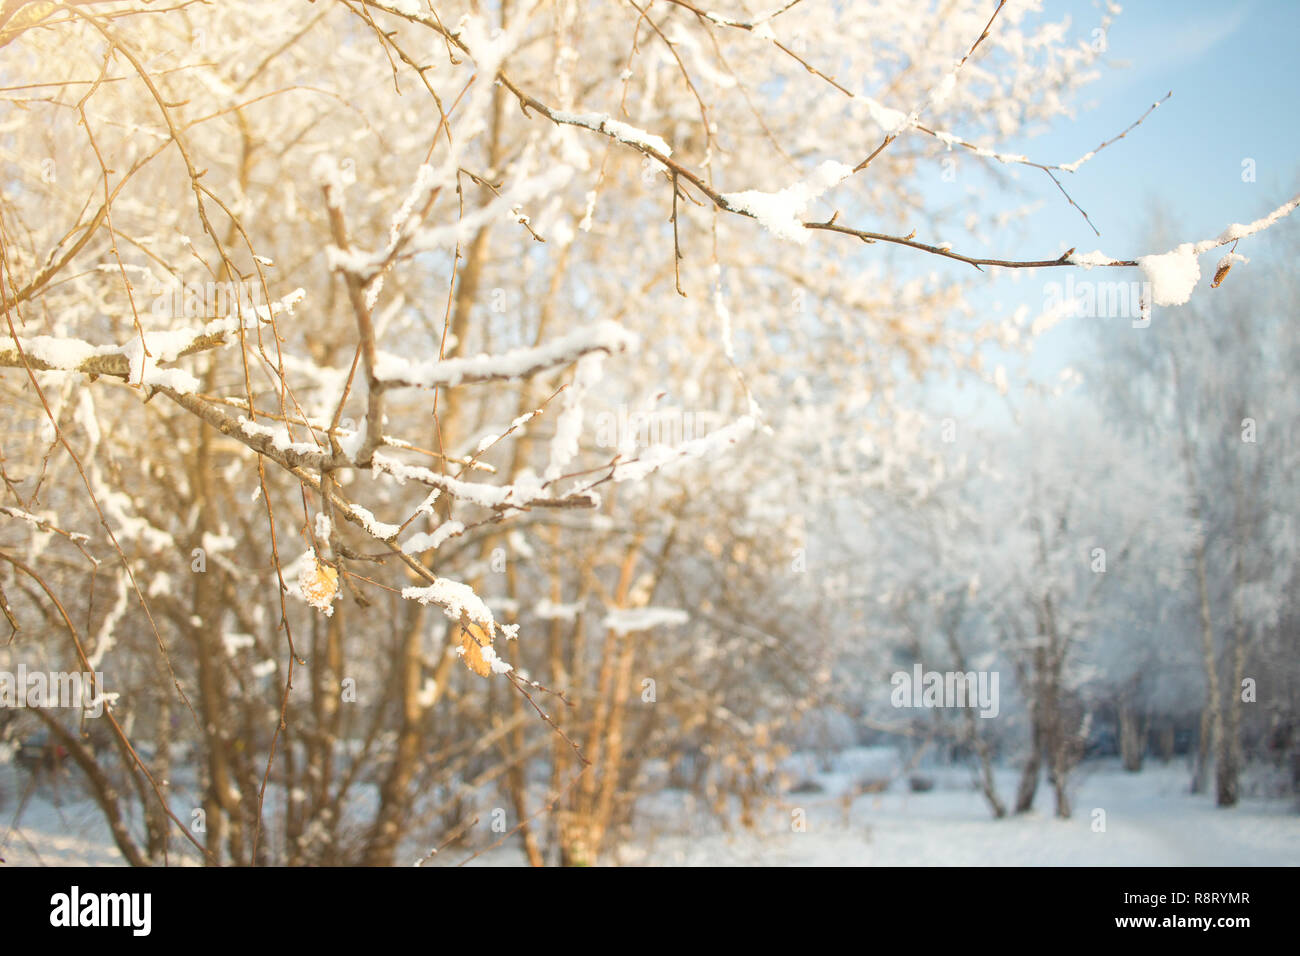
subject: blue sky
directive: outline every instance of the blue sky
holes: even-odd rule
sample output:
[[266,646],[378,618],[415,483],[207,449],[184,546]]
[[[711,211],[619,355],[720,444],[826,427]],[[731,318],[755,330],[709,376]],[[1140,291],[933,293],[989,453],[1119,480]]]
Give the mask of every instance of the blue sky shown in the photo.
[[[1289,0],[1261,0],[1239,3],[1192,0],[1151,0],[1127,5],[1109,30],[1107,60],[1101,79],[1084,90],[1078,117],[1023,145],[1041,155],[1070,160],[1123,129],[1152,102],[1172,89],[1174,96],[1127,138],[1115,144],[1068,178],[1067,186],[1104,234],[1098,241],[1078,215],[1062,202],[1054,203],[1038,220],[1079,248],[1103,247],[1124,254],[1139,248],[1150,200],[1158,200],[1177,212],[1179,229],[1199,238],[1216,233],[1230,221],[1248,220],[1287,199],[1300,165],[1300,134],[1294,121],[1300,94],[1295,38],[1300,28],[1300,3]],[[1096,21],[1090,0],[1048,2],[1046,12],[1069,11],[1079,27]],[[1242,160],[1256,160],[1256,183],[1242,182]]]
[[[1079,91],[1076,116],[1035,137],[998,145],[1048,163],[1069,162],[1123,130],[1156,100],[1172,90],[1173,96],[1126,138],[1105,149],[1075,174],[1061,174],[1063,183],[1101,231],[1099,238],[1040,171],[1021,168],[1015,173],[1017,193],[989,190],[981,200],[987,208],[1002,209],[1041,199],[1042,205],[1021,225],[995,233],[975,251],[1015,258],[1038,258],[1076,247],[1082,252],[1099,248],[1120,258],[1162,250],[1148,248],[1150,211],[1159,204],[1179,241],[1212,237],[1231,222],[1250,222],[1300,191],[1300,130],[1295,121],[1300,98],[1300,61],[1294,38],[1300,34],[1300,1],[1270,0],[1237,3],[1203,0],[1147,0],[1127,4],[1111,26],[1101,78]],[[1045,282],[1065,279],[1060,269],[979,278],[970,298],[982,309],[1010,312],[1024,302],[1037,314],[1043,307]],[[1046,335],[1030,367],[1037,378],[1062,368],[1086,339],[1076,317]],[[1072,16],[1075,35],[1086,40],[1100,17],[1093,0],[1046,0],[1045,17]],[[1267,236],[1244,243],[1239,251],[1248,256],[1265,250]],[[954,193],[934,190],[935,207],[952,204]],[[1254,160],[1255,182],[1244,182],[1242,162]],[[972,269],[942,270],[970,280]],[[1203,273],[1213,268],[1212,255],[1202,259]],[[1141,279],[1135,272],[1107,278]],[[969,242],[953,243],[964,252],[973,248]]]

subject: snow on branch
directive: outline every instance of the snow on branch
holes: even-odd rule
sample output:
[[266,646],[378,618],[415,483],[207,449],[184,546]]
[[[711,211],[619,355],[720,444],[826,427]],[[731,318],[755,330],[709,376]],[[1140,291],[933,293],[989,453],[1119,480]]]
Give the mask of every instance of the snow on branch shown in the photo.
[[289,312],[306,296],[304,290],[298,289],[267,307],[259,306],[242,316],[230,315],[210,321],[200,328],[146,332],[125,345],[94,345],[78,338],[49,336],[17,337],[13,345],[0,347],[0,367],[29,367],[36,371],[63,371],[120,378],[135,384],[167,386],[183,393],[197,391],[198,381],[181,369],[159,369],[156,363],[174,361],[180,358],[226,345],[240,329],[250,330],[282,313]]
[[57,534],[78,545],[87,543],[91,540],[89,535],[84,533],[67,531],[55,525],[51,521],[33,514],[25,510],[12,506],[0,505],[0,514],[26,523],[39,530],[49,533]]
[[[1089,269],[1098,266],[1138,266],[1151,284],[1153,304],[1162,306],[1179,305],[1188,302],[1201,275],[1198,255],[1254,235],[1270,227],[1300,206],[1300,194],[1264,216],[1248,224],[1233,223],[1215,238],[1183,243],[1168,252],[1143,256],[1131,261],[1118,261],[1099,250],[1082,254],[1072,253],[1066,258],[1067,263]],[[1244,257],[1235,257],[1230,252],[1218,265],[1216,286],[1233,262],[1244,261]]]
[[674,627],[683,625],[689,621],[689,615],[681,609],[651,606],[636,608],[611,608],[602,622],[603,626],[616,634],[622,636],[663,627]]
[[751,216],[776,236],[806,245],[810,237],[800,218],[814,200],[852,175],[854,169],[842,163],[827,161],[821,164],[808,179],[773,193],[754,190],[722,194],[729,207]]
[[413,361],[381,351],[377,356],[375,373],[380,386],[434,388],[524,378],[574,361],[593,352],[614,353],[636,348],[638,337],[611,320],[604,320],[589,327],[576,330],[541,346],[514,349],[501,354],[439,360]]
[[420,166],[411,192],[393,217],[388,243],[378,250],[346,249],[334,244],[326,248],[328,266],[332,270],[350,274],[367,287],[390,266],[399,253],[405,250],[412,253],[453,248],[468,241],[485,226],[498,220],[521,221],[518,210],[526,204],[552,194],[568,184],[575,170],[559,163],[536,175],[521,177],[506,188],[498,191],[494,199],[480,208],[462,214],[453,222],[426,228],[420,228],[421,215],[417,211],[427,207],[433,197],[444,185],[454,187],[456,175],[462,170],[449,163],[447,167],[436,172],[428,165]]
[[434,604],[442,608],[449,618],[456,620],[468,619],[490,630],[494,624],[494,618],[489,608],[468,585],[445,578],[439,578],[426,587],[408,587],[403,589],[401,597],[417,601],[421,604]]
[[[699,460],[714,457],[758,427],[758,421],[751,415],[744,415],[736,421],[696,439],[674,446],[660,444],[652,446],[636,459],[615,464],[607,477],[616,482],[642,479],[653,473],[694,459]],[[599,479],[587,487],[593,487],[605,479]]]
[[[799,194],[766,194],[751,190],[724,194],[715,189],[704,176],[672,159],[663,138],[620,124],[611,126],[600,113],[579,113],[556,109],[524,91],[502,69],[497,71],[496,80],[516,97],[525,112],[533,110],[559,125],[585,127],[631,147],[659,161],[673,176],[675,181],[691,185],[720,209],[763,221],[776,234],[801,243],[790,221],[790,208],[801,198]],[[904,129],[917,128],[949,145],[960,145],[1001,162],[1019,163],[1044,169],[1051,176],[1054,169],[1073,172],[1108,145],[1120,139],[1146,119],[1168,96],[1157,102],[1123,132],[1071,163],[1054,166],[1034,162],[1023,156],[991,152],[918,125],[920,112],[949,95],[961,70],[989,36],[994,22],[1007,3],[1000,0],[980,35],[921,104],[908,115],[852,93],[835,83],[848,96],[865,101],[886,133],[883,142],[852,171],[864,170]],[[835,217],[823,222],[800,221],[802,228],[842,233],[869,242],[888,242],[968,264],[975,267],[1034,268],[1074,266],[1069,253],[1053,259],[1019,260],[967,256],[944,246],[917,241],[914,232],[905,236],[840,226]],[[437,18],[421,11],[418,4],[396,0],[367,0],[367,4],[427,27],[467,54],[471,51],[459,31],[447,29]],[[748,21],[710,13],[681,0],[671,0],[711,23],[753,30],[792,5]],[[1134,266],[1137,260],[1114,260],[1099,264],[1110,266]]]
[[676,5],[682,7],[715,24],[750,31],[763,38],[771,38],[771,28],[767,25],[774,19],[797,5],[802,0],[792,0],[777,8],[743,19],[711,11],[705,11],[684,0],[669,0]]
[[577,113],[558,110],[553,111],[550,118],[558,123],[582,127],[602,133],[622,143],[653,150],[665,156],[672,155],[672,149],[662,137],[647,132],[625,123],[613,119],[606,113]]
[[436,578],[430,585],[422,587],[407,587],[402,590],[403,598],[416,601],[423,605],[433,604],[440,607],[448,618],[461,624],[456,653],[469,668],[480,676],[487,677],[493,674],[506,674],[513,670],[512,666],[498,657],[492,646],[498,626],[508,636],[513,629],[496,623],[489,608],[468,585],[444,578]]
[[403,552],[414,555],[437,549],[448,539],[461,535],[466,529],[460,521],[446,521],[440,525],[431,533],[421,532],[415,533],[402,544]]
[[548,493],[539,482],[518,480],[514,484],[494,485],[460,480],[420,466],[408,465],[377,451],[373,458],[375,473],[391,475],[399,484],[410,480],[449,494],[461,501],[495,511],[521,510],[533,507],[564,508],[582,508],[597,507],[600,499],[594,492],[584,491],[558,496]]
[[957,134],[926,126],[919,122],[920,113],[926,108],[939,105],[952,93],[958,73],[966,60],[957,61],[927,98],[925,106],[910,113],[890,107],[867,95],[853,92],[809,64],[792,51],[778,42],[769,22],[796,5],[801,0],[796,0],[762,14],[745,19],[704,10],[685,0],[668,0],[675,4],[714,24],[746,30],[763,39],[772,41],[784,53],[795,58],[810,72],[825,79],[835,88],[853,100],[864,105],[872,120],[888,135],[894,136],[911,129],[932,137],[950,149],[959,147],[977,156],[1005,164],[1019,164],[1041,169],[1049,173],[1053,170],[1075,172],[1107,146],[1125,137],[1171,96],[1172,92],[1153,104],[1142,116],[1123,131],[1069,163],[1050,164],[1037,162],[1022,154],[1003,153],[966,141]]

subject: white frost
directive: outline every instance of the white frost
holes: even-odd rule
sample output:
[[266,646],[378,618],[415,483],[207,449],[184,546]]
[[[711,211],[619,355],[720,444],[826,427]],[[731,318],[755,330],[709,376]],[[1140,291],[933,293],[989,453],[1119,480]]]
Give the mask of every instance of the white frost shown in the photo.
[[1137,261],[1152,288],[1152,297],[1154,304],[1164,306],[1184,304],[1188,301],[1200,277],[1200,268],[1195,245],[1191,243],[1184,243],[1168,253],[1141,257]]
[[821,164],[808,179],[774,193],[751,190],[735,193],[724,194],[723,198],[731,208],[751,215],[776,236],[801,244],[809,242],[809,232],[802,226],[801,217],[813,201],[853,174],[852,168],[842,163],[827,161]]
[[403,589],[402,598],[415,600],[424,605],[437,604],[450,619],[458,621],[465,617],[491,632],[494,626],[494,619],[488,607],[468,585],[439,577],[433,584],[425,587],[408,587]]
[[377,354],[375,376],[389,387],[454,387],[462,383],[521,378],[552,367],[565,364],[593,351],[615,352],[636,348],[638,337],[611,320],[604,320],[560,337],[542,346],[512,349],[501,354],[439,360],[411,361],[403,357],[383,352]]
[[534,607],[534,612],[537,617],[543,620],[558,620],[573,621],[580,607],[577,603],[563,604],[556,604],[545,598]]
[[689,620],[689,615],[679,608],[653,607],[611,609],[602,622],[605,627],[614,632],[621,635],[649,630],[660,627],[671,627],[683,625]]
[[608,114],[591,112],[579,113],[556,110],[551,113],[551,118],[557,123],[579,126],[603,133],[627,144],[651,149],[666,157],[672,155],[672,149],[663,138],[612,118]]
[[402,551],[409,555],[413,555],[436,549],[447,540],[464,532],[464,525],[457,521],[446,521],[430,533],[422,532],[414,534],[403,543]]
[[1073,253],[1065,260],[1072,264],[1081,266],[1086,269],[1106,265],[1117,260],[1099,250],[1088,253]]

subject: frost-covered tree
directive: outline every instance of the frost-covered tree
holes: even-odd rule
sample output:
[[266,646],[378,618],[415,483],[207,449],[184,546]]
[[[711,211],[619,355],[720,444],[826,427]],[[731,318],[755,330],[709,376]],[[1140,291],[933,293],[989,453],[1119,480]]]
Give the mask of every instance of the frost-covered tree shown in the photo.
[[1190,552],[1190,571],[1182,587],[1181,618],[1185,630],[1196,635],[1203,678],[1200,746],[1193,777],[1193,790],[1203,790],[1213,765],[1217,803],[1230,806],[1238,801],[1243,763],[1243,716],[1258,709],[1257,727],[1287,729],[1294,720],[1295,703],[1286,674],[1293,673],[1295,608],[1290,600],[1297,572],[1294,517],[1296,454],[1294,435],[1298,394],[1293,373],[1299,343],[1289,314],[1296,290],[1290,263],[1295,247],[1294,227],[1289,224],[1262,243],[1255,262],[1230,273],[1235,260],[1222,262],[1214,291],[1182,308],[1158,313],[1149,328],[1122,328],[1111,322],[1097,322],[1095,329],[1096,356],[1090,372],[1091,387],[1116,422],[1173,465],[1198,533]]
[[[451,3],[363,0],[276,5],[232,3],[5,3],[0,16],[5,124],[0,235],[4,312],[3,611],[17,633],[9,653],[103,675],[109,722],[88,733],[58,712],[34,712],[80,766],[126,860],[142,864],[193,851],[208,862],[387,863],[465,838],[482,800],[496,800],[532,861],[588,859],[606,845],[644,778],[636,754],[670,757],[708,743],[716,772],[701,785],[747,790],[763,779],[768,723],[804,708],[820,658],[794,651],[793,610],[820,602],[779,588],[810,502],[888,473],[899,383],[942,362],[978,368],[976,342],[1024,337],[1024,328],[968,315],[942,281],[894,269],[882,249],[994,268],[1146,268],[1162,303],[1186,295],[1197,254],[1256,233],[1295,207],[1151,260],[1048,254],[1025,259],[969,256],[919,232],[916,171],[956,151],[978,162],[1034,168],[1057,180],[1088,161],[1055,165],[999,152],[998,142],[1063,112],[1100,52],[1026,5],[964,1],[934,12],[893,4],[792,4],[764,13],[713,13],[686,3]],[[664,411],[683,427],[600,439],[602,416]],[[537,821],[550,809],[559,823],[551,842]],[[637,717],[645,678],[660,690]],[[971,208],[975,224],[1003,211]]]
[[1031,808],[1045,767],[1059,816],[1071,816],[1069,774],[1080,758],[1098,693],[1151,661],[1147,640],[1165,624],[1132,612],[1134,607],[1158,606],[1160,594],[1173,594],[1181,581],[1188,536],[1181,489],[1163,462],[1113,430],[1077,392],[1021,411],[1010,425],[985,428],[944,459],[940,478],[922,494],[877,508],[863,552],[875,559],[865,585],[882,599],[868,617],[875,632],[903,652],[891,664],[910,666],[914,660],[935,671],[998,673],[1000,698],[993,720],[978,719],[970,706],[924,716],[975,758],[976,781],[995,816],[1004,816],[1009,805],[995,789],[992,753],[1024,753],[1021,781],[1010,808],[1020,813]]

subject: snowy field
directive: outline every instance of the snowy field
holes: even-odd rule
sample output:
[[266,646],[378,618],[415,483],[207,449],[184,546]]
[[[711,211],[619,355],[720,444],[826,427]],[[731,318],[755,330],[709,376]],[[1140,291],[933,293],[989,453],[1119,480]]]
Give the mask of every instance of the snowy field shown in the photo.
[[[1053,818],[1050,789],[1040,784],[1035,812],[995,821],[964,770],[935,773],[936,790],[913,794],[900,779],[885,792],[844,798],[854,774],[841,768],[857,754],[850,752],[837,759],[835,772],[814,775],[825,792],[791,795],[762,814],[755,832],[668,834],[623,849],[619,862],[658,865],[1086,866],[1300,865],[1300,817],[1290,799],[1246,798],[1236,809],[1216,810],[1212,796],[1188,794],[1188,770],[1183,764],[1151,765],[1140,774],[1128,774],[1109,761],[1079,767],[1074,793],[1075,813],[1068,821]],[[1011,768],[997,773],[1002,800],[1010,801],[1019,775]],[[1105,832],[1093,832],[1093,809],[1105,810]],[[795,810],[805,810],[806,830],[794,831]]]
[[[964,768],[928,769],[921,772],[935,784],[930,792],[912,793],[893,750],[860,747],[834,756],[820,765],[814,757],[798,755],[786,764],[806,792],[791,793],[755,812],[755,829],[724,831],[691,794],[669,790],[643,802],[634,838],[602,862],[616,865],[1119,866],[1283,866],[1300,864],[1300,818],[1291,799],[1248,796],[1233,810],[1217,810],[1210,795],[1189,795],[1187,765],[1150,763],[1141,774],[1124,773],[1113,761],[1088,762],[1078,769],[1074,785],[1075,817],[1062,821],[1051,816],[1051,793],[1042,785],[1035,813],[994,821]],[[122,865],[95,806],[65,790],[57,801],[44,788],[32,796],[13,825],[19,797],[6,773],[4,805],[0,810],[0,854],[9,866]],[[470,865],[506,866],[523,864],[522,853],[509,846],[486,852]],[[861,781],[893,776],[885,792],[852,795]],[[998,771],[999,790],[1006,801],[1015,790],[1016,770]],[[438,862],[456,863],[472,851],[448,849]],[[1105,831],[1093,831],[1094,810],[1105,810]]]

